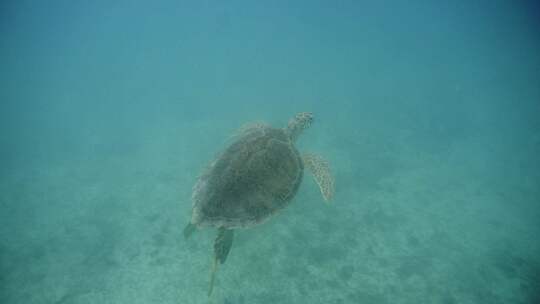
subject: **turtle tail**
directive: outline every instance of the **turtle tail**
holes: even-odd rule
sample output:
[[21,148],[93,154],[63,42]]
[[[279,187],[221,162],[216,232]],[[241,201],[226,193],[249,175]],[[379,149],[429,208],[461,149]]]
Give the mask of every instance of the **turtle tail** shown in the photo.
[[187,239],[191,236],[196,229],[196,226],[190,222],[190,223],[187,224],[183,231],[184,238]]

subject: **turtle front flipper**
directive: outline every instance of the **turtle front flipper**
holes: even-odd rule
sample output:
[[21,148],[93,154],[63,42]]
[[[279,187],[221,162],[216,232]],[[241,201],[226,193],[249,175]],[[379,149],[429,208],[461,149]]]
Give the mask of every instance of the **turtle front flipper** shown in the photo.
[[319,187],[325,201],[328,202],[332,199],[334,192],[334,179],[331,172],[328,162],[321,157],[315,154],[309,153],[305,153],[302,157],[304,165],[312,174],[315,180]]
[[218,231],[218,234],[215,240],[214,245],[214,255],[213,266],[211,272],[210,285],[208,293],[208,296],[210,296],[212,292],[214,284],[215,279],[215,275],[219,264],[223,264],[226,260],[231,248],[233,240],[234,235],[233,230],[221,227]]

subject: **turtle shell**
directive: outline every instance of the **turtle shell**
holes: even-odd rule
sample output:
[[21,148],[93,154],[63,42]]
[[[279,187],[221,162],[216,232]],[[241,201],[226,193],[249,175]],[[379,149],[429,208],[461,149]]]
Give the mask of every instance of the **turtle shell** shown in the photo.
[[208,168],[199,178],[194,188],[192,197],[193,205],[192,223],[199,226],[209,226],[231,228],[250,227],[261,223],[288,205],[296,193],[302,180],[303,174],[303,164],[299,153],[290,139],[283,130],[264,126],[257,126],[245,131],[234,140]]

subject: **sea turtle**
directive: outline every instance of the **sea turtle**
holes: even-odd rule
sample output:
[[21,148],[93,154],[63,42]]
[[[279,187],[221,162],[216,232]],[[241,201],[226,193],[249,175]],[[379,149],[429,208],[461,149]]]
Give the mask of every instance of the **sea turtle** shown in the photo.
[[234,138],[232,142],[209,166],[198,179],[193,189],[192,200],[193,205],[191,220],[184,230],[184,237],[189,237],[196,227],[208,226],[218,228],[218,233],[214,243],[214,258],[208,295],[212,292],[215,275],[218,264],[224,264],[233,242],[233,229],[252,227],[262,223],[288,205],[297,192],[303,178],[304,166],[311,171],[319,187],[325,201],[330,201],[334,192],[334,182],[327,162],[322,158],[314,154],[300,154],[294,144],[301,132],[312,124],[313,118],[312,113],[302,112],[293,117],[285,128],[276,128],[260,123],[248,125],[242,128]]

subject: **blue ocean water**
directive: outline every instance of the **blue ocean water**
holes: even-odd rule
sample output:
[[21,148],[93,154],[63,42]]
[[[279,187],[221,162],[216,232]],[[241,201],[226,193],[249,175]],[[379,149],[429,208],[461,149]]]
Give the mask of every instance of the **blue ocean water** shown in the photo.
[[[540,7],[533,1],[398,1],[84,1],[3,1],[0,5],[0,209],[0,303],[333,303],[540,303]],[[264,121],[279,128],[300,111],[313,111],[316,120],[297,142],[299,150],[317,152],[329,161],[337,184],[333,202],[326,205],[308,173],[291,206],[263,225],[237,231],[228,261],[219,268],[213,296],[207,297],[215,229],[202,229],[185,241],[181,231],[190,219],[192,187],[201,171],[230,141],[232,134],[245,123]]]

